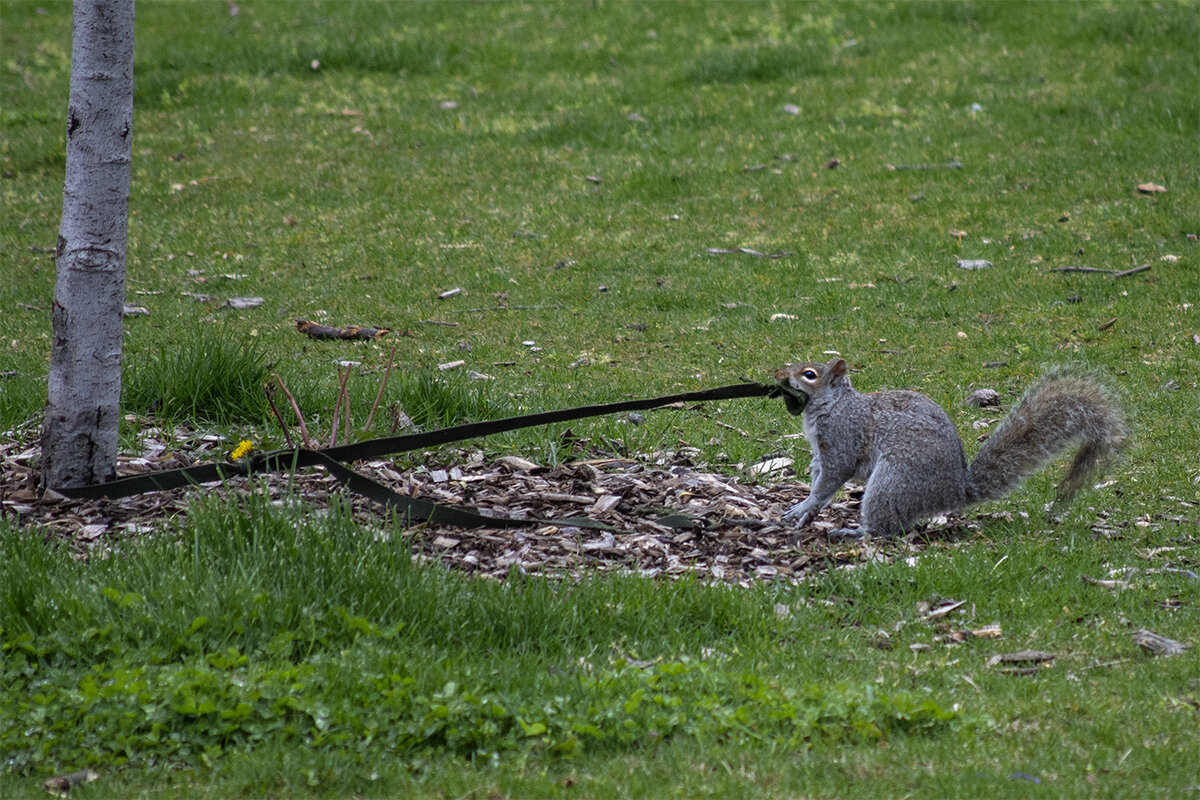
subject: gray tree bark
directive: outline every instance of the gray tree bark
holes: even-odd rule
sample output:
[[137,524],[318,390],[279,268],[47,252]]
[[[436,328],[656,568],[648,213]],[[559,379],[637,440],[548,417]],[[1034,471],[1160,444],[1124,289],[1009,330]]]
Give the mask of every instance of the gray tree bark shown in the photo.
[[57,246],[56,283],[53,302],[53,342],[42,441],[43,482],[48,487],[83,485],[108,480],[115,476],[118,437],[127,224],[132,146],[134,15],[134,0],[75,0],[63,210]]

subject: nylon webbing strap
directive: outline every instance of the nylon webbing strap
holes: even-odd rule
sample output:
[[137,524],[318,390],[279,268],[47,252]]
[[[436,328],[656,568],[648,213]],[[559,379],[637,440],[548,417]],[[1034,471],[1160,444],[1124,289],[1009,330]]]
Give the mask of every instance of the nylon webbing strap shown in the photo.
[[240,464],[210,464],[128,477],[89,486],[53,489],[58,493],[72,499],[119,498],[227,479],[239,475],[290,471],[303,467],[322,466],[350,491],[394,509],[409,523],[428,522],[466,528],[528,526],[534,524],[556,524],[605,529],[611,527],[586,517],[545,520],[492,517],[399,494],[380,483],[348,468],[343,463],[410,451],[518,429],[626,411],[646,410],[676,403],[768,396],[778,394],[777,387],[756,383],[743,383],[712,389],[653,398],[601,404],[460,425],[429,432],[388,437],[319,450],[304,448],[276,450],[257,455]]

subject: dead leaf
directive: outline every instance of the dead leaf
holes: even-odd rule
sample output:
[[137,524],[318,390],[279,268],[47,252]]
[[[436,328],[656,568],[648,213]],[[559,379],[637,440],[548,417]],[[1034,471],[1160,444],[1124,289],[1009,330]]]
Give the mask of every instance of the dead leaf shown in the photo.
[[242,310],[254,308],[260,306],[265,302],[264,298],[258,297],[232,297],[221,306],[237,310]]
[[1168,656],[1181,654],[1192,645],[1175,641],[1144,629],[1138,631],[1133,635],[1135,643],[1155,656],[1163,655]]
[[1032,650],[1023,650],[1013,653],[993,655],[987,662],[988,667],[1003,663],[1008,664],[1047,664],[1055,659],[1055,655],[1048,652]]
[[1138,192],[1145,194],[1166,193],[1167,189],[1160,185],[1150,182],[1140,184],[1136,187]]
[[988,388],[981,388],[974,391],[963,401],[963,405],[968,405],[978,407],[999,407],[1001,398],[1000,395],[996,390]]
[[936,607],[929,610],[925,613],[925,617],[929,619],[935,619],[946,615],[964,605],[966,601],[949,600],[945,600]]

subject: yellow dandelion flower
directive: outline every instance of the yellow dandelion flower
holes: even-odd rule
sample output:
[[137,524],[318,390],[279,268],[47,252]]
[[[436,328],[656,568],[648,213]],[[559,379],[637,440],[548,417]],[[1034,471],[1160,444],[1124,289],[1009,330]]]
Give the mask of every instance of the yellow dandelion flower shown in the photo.
[[231,454],[230,459],[235,462],[239,461],[241,459],[247,454],[255,448],[252,441],[248,440],[241,440]]

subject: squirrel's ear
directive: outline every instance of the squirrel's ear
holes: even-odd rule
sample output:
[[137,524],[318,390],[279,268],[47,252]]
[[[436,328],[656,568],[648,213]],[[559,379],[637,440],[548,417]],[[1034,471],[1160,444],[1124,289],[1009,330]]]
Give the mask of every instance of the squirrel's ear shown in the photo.
[[847,370],[846,362],[842,359],[838,358],[831,361],[828,366],[831,377],[839,377],[845,374]]

